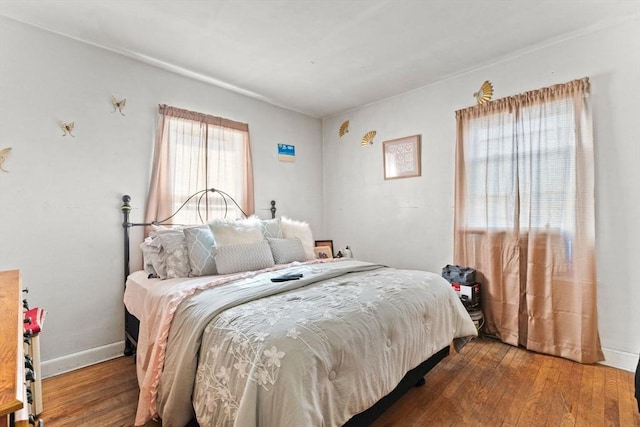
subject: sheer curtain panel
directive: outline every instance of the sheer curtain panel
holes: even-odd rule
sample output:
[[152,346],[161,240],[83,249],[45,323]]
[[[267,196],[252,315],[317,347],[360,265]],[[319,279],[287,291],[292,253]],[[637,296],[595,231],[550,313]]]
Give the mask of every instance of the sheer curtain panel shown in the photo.
[[454,260],[458,264],[474,267],[478,270],[482,287],[481,296],[487,332],[512,345],[522,345],[531,350],[563,357],[583,363],[593,363],[604,359],[599,340],[596,296],[594,166],[591,112],[589,106],[589,80],[585,78],[472,107],[455,112],[457,121]]
[[[225,192],[235,199],[248,216],[254,213],[253,175],[248,125],[230,120],[164,105],[160,105],[152,174],[146,216],[146,222],[165,219],[171,215],[195,192],[207,188],[215,188]],[[168,224],[193,224],[200,223],[200,214],[204,221],[222,217],[225,211],[225,204],[221,196],[208,192],[202,199],[198,210],[198,197],[192,199]],[[242,214],[229,202],[228,211],[232,218]]]

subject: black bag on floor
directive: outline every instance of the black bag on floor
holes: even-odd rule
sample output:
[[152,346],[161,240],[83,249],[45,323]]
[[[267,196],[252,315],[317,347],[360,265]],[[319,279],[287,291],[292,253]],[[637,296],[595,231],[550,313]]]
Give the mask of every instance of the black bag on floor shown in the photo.
[[455,265],[446,265],[442,271],[442,277],[451,283],[455,283],[463,285],[472,285],[476,283],[476,270],[472,268]]

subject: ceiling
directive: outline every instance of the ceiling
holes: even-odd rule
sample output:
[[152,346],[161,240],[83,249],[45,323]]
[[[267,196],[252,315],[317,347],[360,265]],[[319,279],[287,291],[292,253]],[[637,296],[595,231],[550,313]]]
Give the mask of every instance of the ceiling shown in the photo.
[[481,68],[513,55],[627,19],[640,17],[640,0],[447,0],[208,0],[141,1],[95,0],[0,0],[0,15],[24,22],[123,54],[136,59],[260,99],[267,102],[316,117],[326,117]]

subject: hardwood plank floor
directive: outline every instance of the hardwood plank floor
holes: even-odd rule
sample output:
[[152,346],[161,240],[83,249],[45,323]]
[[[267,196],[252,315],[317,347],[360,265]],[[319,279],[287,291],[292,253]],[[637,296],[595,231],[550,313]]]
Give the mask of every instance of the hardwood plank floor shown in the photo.
[[[425,385],[411,390],[390,408],[374,423],[372,427],[403,426],[602,426],[640,427],[640,416],[634,396],[633,373],[599,365],[583,365],[559,358],[534,353],[507,345],[492,339],[478,339],[469,343],[461,355],[453,352],[427,375]],[[135,369],[132,358],[124,357],[43,380],[43,417],[46,427],[74,426],[113,427],[133,425],[138,393]],[[161,427],[160,423],[150,422],[145,427]]]

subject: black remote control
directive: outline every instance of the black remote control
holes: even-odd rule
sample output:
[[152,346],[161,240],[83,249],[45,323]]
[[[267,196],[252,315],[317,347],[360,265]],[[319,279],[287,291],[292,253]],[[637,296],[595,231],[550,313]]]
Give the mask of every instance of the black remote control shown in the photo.
[[303,274],[296,273],[292,273],[290,274],[286,274],[281,276],[275,277],[270,280],[273,282],[281,282],[293,280],[298,280],[303,277]]

